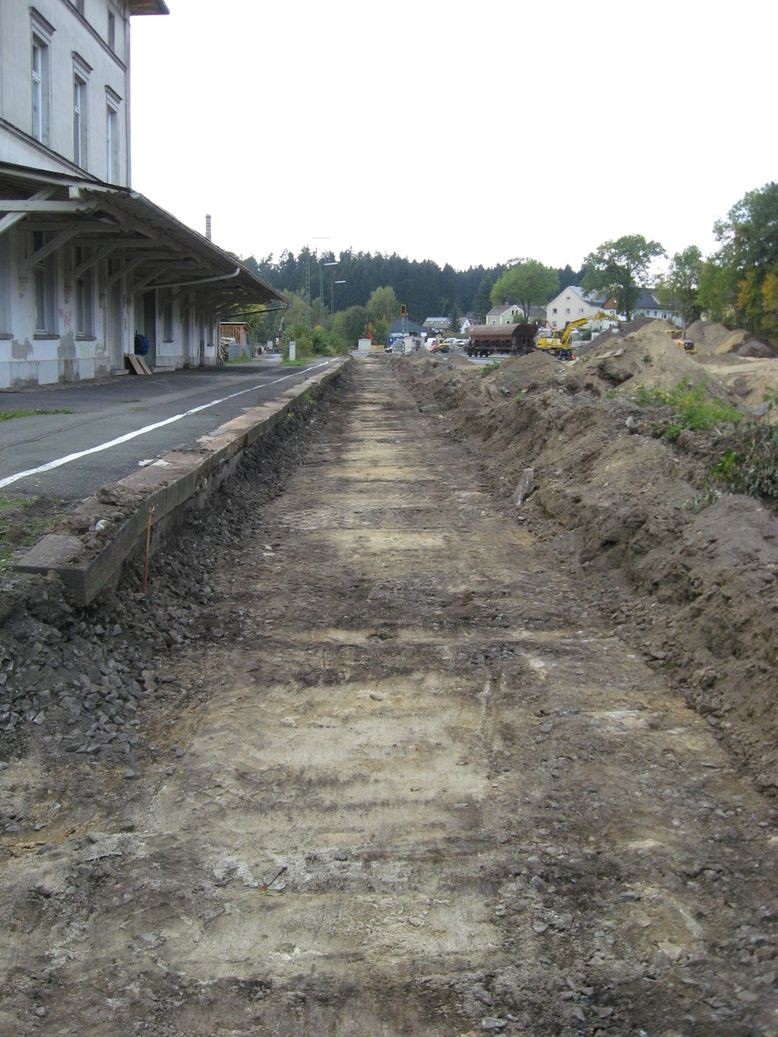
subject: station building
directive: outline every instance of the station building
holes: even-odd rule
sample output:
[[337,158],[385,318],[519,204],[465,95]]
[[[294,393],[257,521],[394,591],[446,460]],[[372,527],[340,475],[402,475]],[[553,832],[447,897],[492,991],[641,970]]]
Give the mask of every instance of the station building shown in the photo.
[[220,323],[249,304],[284,305],[282,297],[235,258],[130,187],[130,27],[132,17],[169,15],[165,0],[21,0],[2,0],[0,7],[0,389],[104,377],[125,370],[126,358],[141,342],[152,369],[217,364]]

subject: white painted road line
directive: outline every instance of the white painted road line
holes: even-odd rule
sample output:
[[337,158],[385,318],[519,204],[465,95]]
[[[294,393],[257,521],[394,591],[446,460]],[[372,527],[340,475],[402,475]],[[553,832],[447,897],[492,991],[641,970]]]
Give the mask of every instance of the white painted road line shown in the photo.
[[[198,406],[169,418],[146,426],[137,430],[81,451],[53,460],[35,468],[16,473],[0,479],[0,489],[27,477],[43,473],[57,468],[89,455],[104,451],[212,407],[249,392],[274,385],[297,376],[303,372],[296,372],[269,382],[261,383]],[[328,365],[330,360],[307,369],[306,374],[317,369]]]

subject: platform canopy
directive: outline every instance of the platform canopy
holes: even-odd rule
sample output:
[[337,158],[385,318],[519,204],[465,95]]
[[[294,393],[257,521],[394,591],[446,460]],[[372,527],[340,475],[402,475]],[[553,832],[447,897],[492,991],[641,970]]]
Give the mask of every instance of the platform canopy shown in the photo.
[[132,274],[133,292],[170,288],[195,289],[202,304],[219,311],[233,311],[245,305],[264,304],[286,305],[282,296],[237,259],[135,191],[91,179],[0,163],[0,235],[21,224],[25,231],[45,233],[37,251],[24,260],[28,267],[67,244],[87,250],[82,269],[110,258],[113,279]]
[[170,13],[166,3],[162,0],[129,0],[128,6],[130,15],[156,15],[161,14],[166,15]]

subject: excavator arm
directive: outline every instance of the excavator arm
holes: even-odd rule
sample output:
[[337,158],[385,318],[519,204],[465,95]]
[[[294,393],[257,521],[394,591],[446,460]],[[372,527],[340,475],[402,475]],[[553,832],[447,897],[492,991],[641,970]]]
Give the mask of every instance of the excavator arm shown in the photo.
[[536,340],[535,347],[540,350],[552,352],[561,359],[568,359],[572,352],[570,344],[573,332],[577,329],[597,320],[615,320],[613,316],[602,311],[598,311],[595,315],[584,317],[568,322],[562,332],[554,332],[550,338],[542,337]]

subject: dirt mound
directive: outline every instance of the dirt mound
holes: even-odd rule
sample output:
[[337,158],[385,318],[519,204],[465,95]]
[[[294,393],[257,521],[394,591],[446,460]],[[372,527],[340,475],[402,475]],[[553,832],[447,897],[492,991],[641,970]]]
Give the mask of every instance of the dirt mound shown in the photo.
[[576,352],[579,356],[583,356],[619,339],[640,329],[653,322],[654,318],[637,318],[628,322],[621,322],[601,332],[592,338],[590,342],[580,342],[576,344]]
[[688,354],[674,343],[667,331],[674,331],[667,321],[657,320],[646,323],[635,331],[611,340],[606,339],[602,344],[588,353],[577,363],[573,377],[578,383],[596,385],[603,389],[632,392],[639,386],[669,390],[685,380],[692,386],[705,380],[714,394],[727,396],[726,386],[718,381],[712,373],[704,370],[694,356]]
[[687,329],[686,336],[694,341],[699,354],[703,356],[733,354],[743,357],[768,358],[776,356],[776,351],[768,344],[763,342],[744,329],[731,330],[715,322],[698,320]]
[[530,391],[560,383],[566,376],[566,369],[561,363],[550,356],[539,352],[504,360],[497,369],[484,376],[484,382],[488,385],[492,384],[497,385],[502,389],[508,389],[514,394]]
[[[668,391],[676,388],[682,381],[693,387],[703,382],[709,393],[727,401],[748,416],[760,416],[766,413],[765,394],[778,392],[778,357],[761,358],[741,356],[729,349],[730,345],[740,342],[739,348],[748,348],[757,341],[753,339],[742,345],[746,332],[729,332],[719,325],[710,325],[709,341],[703,341],[696,354],[686,352],[675,344],[671,336],[678,333],[667,321],[644,322],[634,331],[618,336],[600,335],[591,350],[570,369],[568,385],[598,393],[633,395],[639,387]],[[704,327],[699,321],[687,334],[697,345],[700,340],[694,338],[695,327]],[[770,416],[771,421],[778,422],[778,410],[774,409]]]
[[775,349],[768,344],[754,338],[750,338],[734,351],[738,356],[746,358],[776,358],[778,354]]
[[671,674],[679,689],[749,769],[762,789],[778,793],[778,647],[773,619],[778,610],[778,518],[755,499],[725,493],[711,474],[729,450],[742,448],[725,426],[708,432],[685,431],[672,443],[660,433],[669,408],[637,406],[632,397],[637,386],[671,389],[684,379],[706,382],[710,393],[742,404],[757,395],[756,378],[774,382],[778,363],[725,356],[689,357],[670,340],[665,322],[651,322],[588,355],[553,377],[548,357],[521,358],[482,378],[404,367],[415,393],[445,412],[447,432],[464,440],[492,480],[496,491],[513,504],[520,478],[531,467],[534,488],[515,514],[539,538],[551,540],[581,578],[582,600],[592,594],[619,633]]
[[447,357],[443,355],[437,358],[438,359],[445,362],[450,368],[459,369],[470,370],[473,366],[470,362],[467,357],[460,353],[450,353]]
[[767,400],[771,394],[778,393],[778,358],[761,358],[743,357],[733,354],[725,354],[702,358],[701,362],[705,371],[726,386],[730,398],[739,409],[748,415],[760,417],[766,415],[772,424],[778,423],[778,409],[774,408],[769,412]]
[[[737,341],[739,345],[748,334],[744,331],[732,332],[722,325],[711,321],[698,320],[688,327],[685,335],[692,340],[702,355],[733,351],[727,348],[721,348],[728,340]],[[736,338],[732,338],[733,334]]]

